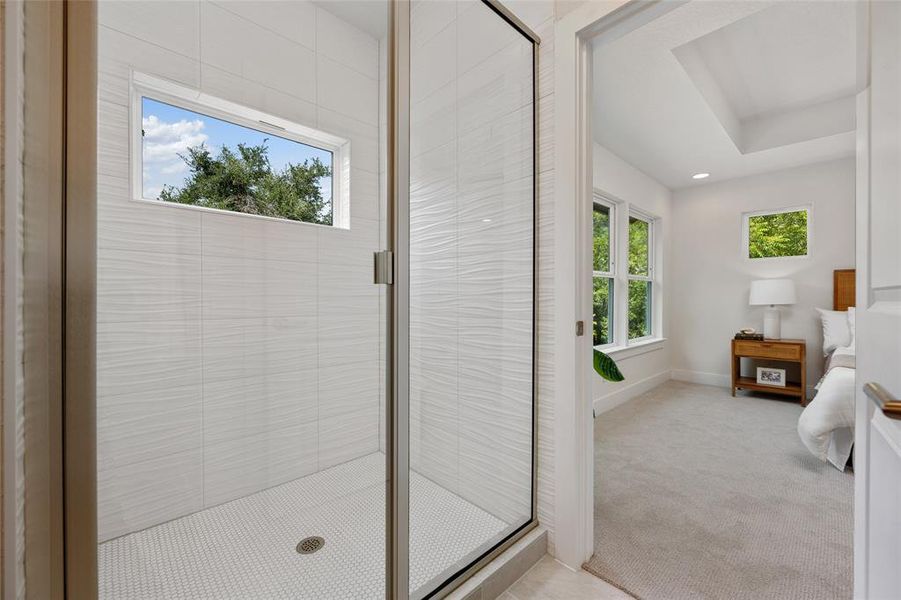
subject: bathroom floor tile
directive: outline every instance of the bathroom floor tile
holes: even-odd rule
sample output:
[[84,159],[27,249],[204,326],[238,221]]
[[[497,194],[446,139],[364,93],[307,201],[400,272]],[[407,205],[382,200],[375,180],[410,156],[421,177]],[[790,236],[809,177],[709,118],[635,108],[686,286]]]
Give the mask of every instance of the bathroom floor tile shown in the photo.
[[502,598],[513,600],[633,600],[632,596],[583,570],[574,571],[547,555],[507,590]]

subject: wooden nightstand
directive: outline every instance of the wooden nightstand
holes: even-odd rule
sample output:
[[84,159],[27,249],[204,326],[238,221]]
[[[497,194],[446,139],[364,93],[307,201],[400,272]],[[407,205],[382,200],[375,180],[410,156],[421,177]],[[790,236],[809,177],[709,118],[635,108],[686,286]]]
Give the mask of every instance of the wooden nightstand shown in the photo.
[[[798,397],[802,406],[806,406],[806,344],[805,340],[789,339],[766,339],[762,341],[733,339],[731,344],[732,362],[732,396],[736,396],[736,390],[741,389],[766,392]],[[801,382],[787,382],[785,387],[758,384],[755,377],[745,377],[741,375],[741,357],[793,363],[799,364]]]

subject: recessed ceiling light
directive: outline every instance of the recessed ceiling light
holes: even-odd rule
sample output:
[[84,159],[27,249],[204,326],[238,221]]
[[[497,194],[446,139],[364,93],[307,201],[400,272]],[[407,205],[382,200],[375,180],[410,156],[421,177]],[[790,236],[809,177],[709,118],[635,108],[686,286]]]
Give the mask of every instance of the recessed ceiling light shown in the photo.
[[484,223],[488,223],[492,221],[492,219],[488,218],[484,218],[486,219],[482,219],[483,224]]
[[704,179],[710,176],[710,174],[708,173],[697,173],[693,175],[692,174],[692,178],[696,180]]

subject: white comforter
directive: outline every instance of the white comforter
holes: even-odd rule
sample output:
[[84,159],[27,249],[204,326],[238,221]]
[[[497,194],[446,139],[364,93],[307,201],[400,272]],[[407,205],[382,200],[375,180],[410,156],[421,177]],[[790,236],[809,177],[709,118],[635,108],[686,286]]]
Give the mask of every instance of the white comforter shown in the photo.
[[855,369],[837,364],[853,364],[854,348],[838,348],[833,355],[830,368],[818,386],[818,393],[801,414],[798,424],[798,432],[803,443],[819,460],[828,461],[840,470],[844,470],[853,444],[855,382]]

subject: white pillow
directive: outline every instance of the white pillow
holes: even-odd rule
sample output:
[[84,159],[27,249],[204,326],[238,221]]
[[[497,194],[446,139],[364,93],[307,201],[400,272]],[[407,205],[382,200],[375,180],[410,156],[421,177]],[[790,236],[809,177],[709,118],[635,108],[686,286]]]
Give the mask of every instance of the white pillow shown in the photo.
[[821,316],[823,331],[823,349],[824,355],[828,355],[838,347],[842,347],[849,346],[852,340],[851,328],[848,314],[843,311],[833,311],[816,308]]

